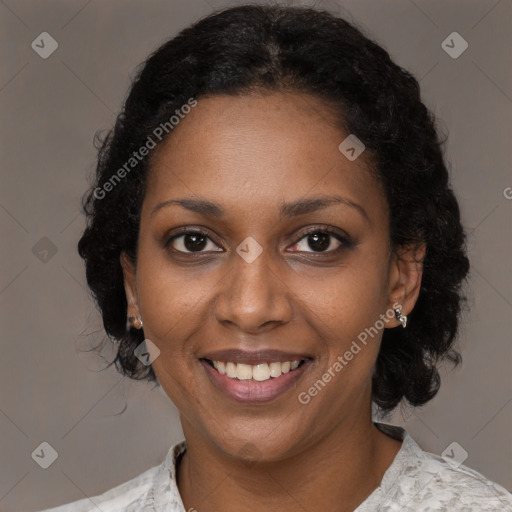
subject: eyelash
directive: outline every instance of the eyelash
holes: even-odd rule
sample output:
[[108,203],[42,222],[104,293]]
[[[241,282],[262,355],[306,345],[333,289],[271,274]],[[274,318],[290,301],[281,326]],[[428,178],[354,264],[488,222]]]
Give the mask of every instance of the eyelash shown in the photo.
[[[295,245],[308,236],[312,234],[327,234],[339,241],[341,245],[337,249],[326,251],[299,251],[308,254],[321,255],[333,255],[337,254],[343,250],[352,248],[355,244],[353,240],[348,236],[344,236],[331,228],[327,227],[315,227],[309,229],[301,234],[301,236],[291,245]],[[200,229],[183,228],[183,230],[176,233],[165,242],[164,247],[168,248],[175,239],[191,234],[196,234],[209,239],[217,245],[218,245],[208,234],[207,232]],[[210,251],[185,251],[173,250],[173,252],[181,255],[206,254]],[[217,253],[222,251],[213,251]]]

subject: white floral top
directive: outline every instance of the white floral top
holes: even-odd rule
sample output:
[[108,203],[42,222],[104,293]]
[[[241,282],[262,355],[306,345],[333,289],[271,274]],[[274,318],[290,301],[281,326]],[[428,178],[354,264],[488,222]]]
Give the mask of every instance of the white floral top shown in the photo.
[[[357,507],[354,512],[451,512],[455,511],[474,512],[512,512],[512,495],[504,488],[490,481],[479,473],[463,465],[458,465],[439,456],[423,451],[407,432],[403,428],[379,423],[375,423],[379,429],[397,439],[402,439],[403,443],[394,460],[383,476],[381,483],[366,500]],[[176,482],[176,460],[186,449],[185,440],[171,447],[163,462],[159,465],[147,470],[138,476],[95,497],[82,499],[69,504],[45,510],[40,512],[139,512],[186,512]]]

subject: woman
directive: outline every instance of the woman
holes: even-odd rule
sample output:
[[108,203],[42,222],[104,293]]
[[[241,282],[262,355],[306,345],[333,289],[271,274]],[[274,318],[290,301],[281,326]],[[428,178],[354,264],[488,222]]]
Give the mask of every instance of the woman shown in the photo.
[[302,8],[240,6],[209,16],[183,31],[151,55],[137,77],[115,126],[99,151],[96,182],[85,198],[88,225],[78,247],[86,263],[87,279],[103,317],[106,333],[119,343],[115,365],[124,375],[160,384],[179,411],[185,440],[171,448],[163,463],[100,496],[52,509],[56,511],[271,511],[512,510],[512,494],[462,464],[424,452],[403,429],[372,421],[372,404],[386,415],[402,401],[418,407],[435,397],[440,385],[436,364],[445,358],[457,364],[460,356],[453,348],[468,263],[458,204],[451,190],[433,115],[421,101],[418,82],[354,26],[325,12]]

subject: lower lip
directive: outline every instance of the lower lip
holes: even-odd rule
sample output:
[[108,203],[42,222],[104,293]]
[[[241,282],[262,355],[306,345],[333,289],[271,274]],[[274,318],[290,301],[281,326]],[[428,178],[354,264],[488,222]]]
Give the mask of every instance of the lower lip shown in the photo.
[[227,396],[237,401],[245,403],[259,403],[271,401],[282,395],[292,388],[304,373],[311,361],[307,359],[301,366],[278,377],[272,377],[268,380],[264,381],[257,381],[252,379],[244,380],[233,379],[221,374],[206,361],[202,360],[200,361],[208,377],[213,384]]

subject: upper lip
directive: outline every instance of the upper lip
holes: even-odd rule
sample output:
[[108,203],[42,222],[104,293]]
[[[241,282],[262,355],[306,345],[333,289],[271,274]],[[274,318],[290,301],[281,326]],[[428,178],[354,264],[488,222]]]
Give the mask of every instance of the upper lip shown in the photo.
[[273,349],[253,351],[245,351],[238,349],[225,349],[204,354],[200,359],[208,359],[212,361],[231,362],[252,365],[273,362],[283,362],[307,359],[313,359],[305,353],[287,352]]

